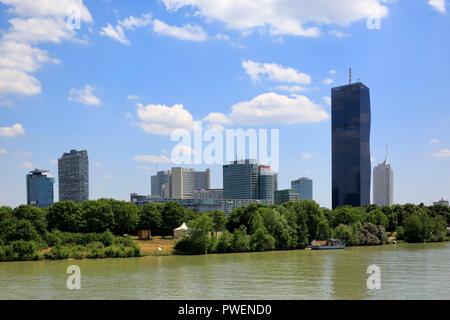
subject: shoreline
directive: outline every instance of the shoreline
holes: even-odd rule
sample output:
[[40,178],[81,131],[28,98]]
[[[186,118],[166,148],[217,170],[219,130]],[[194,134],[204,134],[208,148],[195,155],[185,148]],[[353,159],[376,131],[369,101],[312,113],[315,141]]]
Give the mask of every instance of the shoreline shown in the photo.
[[[303,249],[277,250],[255,251],[232,252],[222,253],[191,254],[178,254],[174,252],[169,252],[141,254],[141,256],[133,257],[116,257],[94,258],[89,258],[77,259],[73,258],[63,259],[46,259],[44,258],[36,260],[12,261],[4,261],[4,263],[13,262],[40,262],[47,261],[45,262],[54,261],[83,261],[94,260],[117,259],[144,258],[153,257],[183,256],[194,256],[217,255],[224,255],[235,254],[252,253],[275,252],[303,251],[304,250],[313,250],[310,248],[305,248]],[[409,244],[413,245],[418,244],[435,244],[446,243],[450,242],[450,240],[438,242],[409,243],[405,241],[399,240],[398,244],[391,243],[387,243],[378,245],[366,246],[350,246],[345,248],[353,248],[376,247],[381,247],[389,245],[402,245]],[[321,250],[324,251],[331,251],[329,250]],[[150,240],[143,240],[146,241],[152,241]],[[166,239],[169,240],[174,240],[172,239]]]

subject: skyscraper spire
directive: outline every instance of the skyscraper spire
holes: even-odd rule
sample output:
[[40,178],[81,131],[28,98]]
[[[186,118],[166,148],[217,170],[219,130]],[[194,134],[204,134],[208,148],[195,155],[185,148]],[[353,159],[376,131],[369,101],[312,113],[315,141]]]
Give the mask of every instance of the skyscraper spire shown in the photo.
[[352,84],[352,70],[350,66],[349,71],[349,84]]
[[384,163],[385,166],[387,164],[388,152],[388,145],[386,145],[386,155]]

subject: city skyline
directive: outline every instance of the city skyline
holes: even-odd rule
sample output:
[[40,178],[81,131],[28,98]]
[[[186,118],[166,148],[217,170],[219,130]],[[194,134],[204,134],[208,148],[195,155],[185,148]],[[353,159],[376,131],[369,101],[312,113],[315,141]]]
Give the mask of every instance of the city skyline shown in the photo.
[[[366,22],[372,16],[351,6],[331,11],[310,7],[306,16],[298,13],[301,6],[311,6],[305,0],[289,4],[291,11],[273,7],[273,13],[292,12],[291,27],[279,25],[274,17],[257,15],[247,8],[244,0],[239,9],[244,15],[220,16],[215,10],[209,11],[201,4],[189,6],[184,0],[177,6],[169,1],[150,3],[138,1],[132,6],[116,1],[92,3],[68,0],[67,3],[83,3],[80,29],[68,30],[65,21],[66,10],[55,8],[38,12],[31,5],[0,1],[0,58],[0,165],[4,170],[0,184],[0,205],[16,206],[26,202],[25,175],[34,168],[45,168],[57,176],[57,159],[65,149],[88,150],[90,159],[90,199],[109,198],[128,200],[130,191],[150,195],[150,176],[176,166],[168,161],[173,144],[169,134],[175,128],[190,128],[193,121],[203,120],[206,125],[218,128],[280,129],[280,168],[278,172],[278,189],[289,189],[291,180],[306,175],[314,179],[314,198],[322,206],[331,208],[330,88],[347,83],[347,69],[352,66],[354,80],[359,79],[370,87],[372,101],[372,167],[383,159],[385,145],[390,144],[392,165],[396,169],[394,203],[424,203],[428,205],[441,198],[449,199],[450,134],[448,130],[450,111],[445,94],[448,84],[450,41],[442,31],[450,29],[450,17],[445,7],[433,6],[425,0],[412,3],[401,0],[394,2],[373,1],[375,7],[382,9],[380,28],[369,28]],[[211,168],[211,188],[222,188],[222,165],[188,165],[200,171]],[[33,32],[36,28],[20,28],[14,21],[25,24],[33,17],[53,22],[52,28],[39,34]],[[420,191],[417,184],[430,186]],[[47,7],[43,1],[36,1],[43,8]],[[59,192],[55,183],[55,202]],[[272,112],[264,114],[269,105]]]

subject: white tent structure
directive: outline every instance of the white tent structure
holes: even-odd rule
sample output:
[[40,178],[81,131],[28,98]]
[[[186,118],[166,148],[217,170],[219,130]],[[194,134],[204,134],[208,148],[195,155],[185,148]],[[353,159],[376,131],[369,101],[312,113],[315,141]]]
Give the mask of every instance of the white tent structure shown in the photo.
[[175,240],[176,239],[181,238],[185,236],[185,234],[188,229],[187,225],[184,222],[181,226],[173,230]]

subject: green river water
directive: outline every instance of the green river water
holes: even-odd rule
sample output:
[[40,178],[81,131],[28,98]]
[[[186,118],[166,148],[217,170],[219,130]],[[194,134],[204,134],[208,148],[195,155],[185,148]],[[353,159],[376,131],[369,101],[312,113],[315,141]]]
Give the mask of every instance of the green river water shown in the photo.
[[[333,250],[319,251],[307,250],[192,256],[145,257],[141,258],[64,261],[10,262],[0,264],[0,299],[270,299],[450,299],[450,242],[430,244],[403,244],[372,247],[351,247],[344,250]],[[66,286],[66,280],[70,275],[65,272],[69,265],[78,265],[81,270],[81,290],[69,290]],[[369,290],[366,284],[367,279],[370,275],[366,273],[368,265],[377,265],[381,271],[381,289]]]

